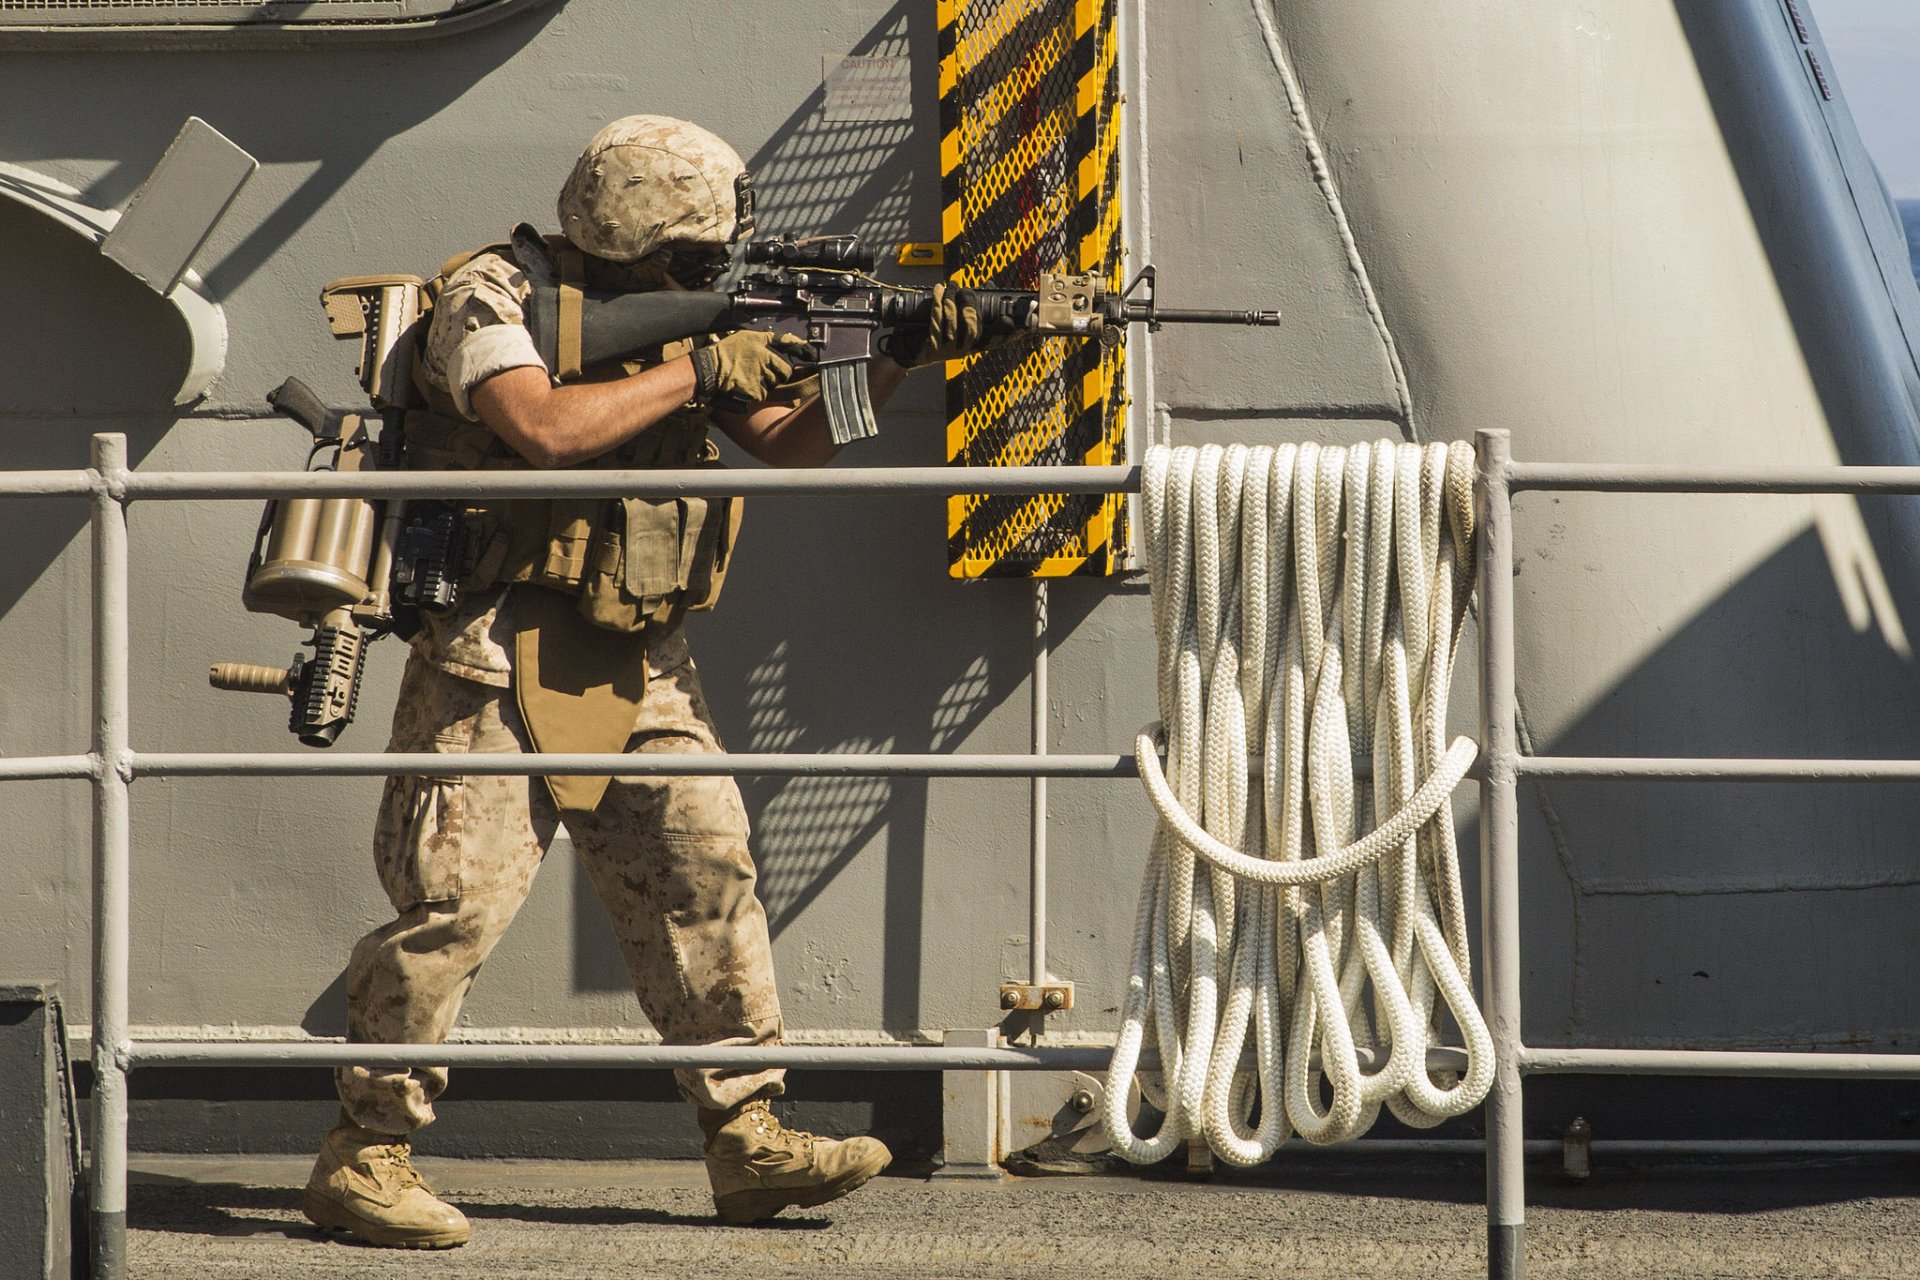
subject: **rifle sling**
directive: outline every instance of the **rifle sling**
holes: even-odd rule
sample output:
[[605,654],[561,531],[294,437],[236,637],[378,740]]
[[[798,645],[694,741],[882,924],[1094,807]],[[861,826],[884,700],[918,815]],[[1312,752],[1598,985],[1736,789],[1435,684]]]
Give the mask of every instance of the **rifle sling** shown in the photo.
[[582,372],[582,318],[583,288],[585,271],[583,255],[576,249],[568,247],[559,252],[560,280],[558,287],[558,319],[556,360],[552,368],[562,382],[577,379]]

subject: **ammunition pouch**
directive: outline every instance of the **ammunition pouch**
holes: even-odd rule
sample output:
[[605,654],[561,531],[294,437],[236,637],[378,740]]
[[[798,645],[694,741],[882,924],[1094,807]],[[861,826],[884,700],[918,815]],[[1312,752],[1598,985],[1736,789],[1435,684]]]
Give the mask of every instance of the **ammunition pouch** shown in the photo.
[[[623,634],[673,626],[686,612],[711,609],[719,597],[742,515],[742,501],[684,497],[661,500],[578,498],[484,500],[461,503],[466,535],[460,590],[477,591],[515,582],[541,586],[576,598],[577,612],[597,626]],[[408,466],[428,470],[509,470],[528,465],[486,427],[430,412],[415,412],[407,419]],[[702,412],[682,410],[588,466],[605,469],[681,468],[713,465],[719,459]]]

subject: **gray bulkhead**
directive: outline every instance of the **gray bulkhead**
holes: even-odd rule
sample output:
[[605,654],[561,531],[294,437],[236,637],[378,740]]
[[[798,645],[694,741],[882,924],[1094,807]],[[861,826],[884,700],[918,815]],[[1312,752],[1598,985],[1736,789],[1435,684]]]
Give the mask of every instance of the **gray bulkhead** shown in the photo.
[[[1143,132],[1127,131],[1169,305],[1282,307],[1281,330],[1163,330],[1138,428],[1184,442],[1468,438],[1477,427],[1510,427],[1521,460],[1914,462],[1911,280],[1885,274],[1846,180],[1844,103],[1825,108],[1777,1],[1377,5],[1288,0],[1277,15],[1411,394],[1411,417],[1250,6],[1223,0],[1146,8]],[[215,50],[156,34],[136,49],[0,47],[0,162],[48,175],[104,210],[124,205],[186,115],[208,119],[262,162],[195,262],[229,329],[224,372],[197,404],[170,406],[188,345],[179,316],[65,227],[0,199],[0,466],[81,467],[91,432],[125,431],[139,466],[163,469],[298,467],[304,440],[263,399],[289,373],[352,404],[352,349],[329,339],[316,298],[329,277],[433,269],[450,253],[496,240],[519,218],[551,223],[553,195],[578,146],[606,119],[640,110],[686,115],[731,138],[755,168],[766,231],[858,230],[881,245],[940,238],[933,6],[753,0],[718,7],[565,0],[436,40]],[[1537,1043],[1894,1048],[1915,1035],[1919,797],[1908,788],[1557,784],[1525,787],[1526,1037]],[[1520,696],[1533,751],[1601,754],[1920,756],[1920,692],[1908,629],[1920,593],[1909,499],[1538,497],[1519,501]],[[755,501],[721,609],[692,626],[714,713],[734,750],[1022,751],[1027,743],[1028,588],[948,580],[939,500],[786,498]],[[919,1035],[996,1023],[998,982],[1025,974],[1027,791],[1023,781],[744,780],[791,1029],[828,1038]],[[134,1023],[205,1031],[255,1025],[339,1034],[346,948],[386,913],[367,853],[375,780],[144,780],[134,787]],[[241,612],[238,588],[258,504],[149,502],[133,508],[134,745],[144,750],[294,750],[277,704],[210,692],[211,661],[282,661],[299,639],[287,623]],[[0,504],[0,754],[85,752],[91,727],[85,504],[36,499]],[[1080,989],[1056,1030],[1098,1037],[1115,1024],[1149,810],[1130,781],[1052,784],[1052,969]],[[636,1028],[641,1022],[608,927],[563,844],[467,1005],[468,1028]],[[0,972],[88,990],[89,795],[81,782],[8,783],[10,893],[0,898]],[[1152,639],[1142,579],[1057,583],[1050,736],[1054,751],[1121,752],[1154,712]],[[912,121],[848,124],[822,120],[822,57],[907,54],[916,74]],[[919,374],[843,465],[938,463],[946,424],[936,376]],[[378,750],[403,655],[392,640],[377,646],[346,750]],[[1453,705],[1473,715],[1471,645]]]

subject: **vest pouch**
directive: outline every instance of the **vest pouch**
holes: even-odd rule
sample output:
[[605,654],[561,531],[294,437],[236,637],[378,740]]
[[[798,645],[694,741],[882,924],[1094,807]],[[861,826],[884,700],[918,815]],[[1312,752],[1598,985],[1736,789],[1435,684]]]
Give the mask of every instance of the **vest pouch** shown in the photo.
[[544,563],[531,581],[560,590],[570,590],[579,586],[587,575],[595,535],[602,525],[600,514],[609,506],[605,499],[553,499],[548,502],[548,538]]
[[690,510],[688,535],[683,541],[683,569],[684,607],[690,611],[710,611],[717,603],[731,558],[744,508],[744,499],[737,496],[727,499],[699,499],[699,529],[692,529],[694,518]]
[[630,594],[641,599],[659,599],[679,590],[682,586],[683,536],[688,529],[686,499],[656,500],[628,498],[621,500],[626,522],[626,553],[624,569],[624,586]]
[[657,501],[629,498],[618,501],[619,520],[598,530],[590,552],[588,571],[578,587],[578,612],[597,626],[623,633],[639,632],[651,624],[668,625],[678,619],[684,514],[678,500]]
[[552,540],[548,537],[547,502],[537,499],[507,499],[467,505],[462,512],[466,527],[466,553],[460,587],[463,592],[476,592],[506,583],[532,581],[570,591],[576,588],[581,577],[551,583],[542,573],[551,561]]

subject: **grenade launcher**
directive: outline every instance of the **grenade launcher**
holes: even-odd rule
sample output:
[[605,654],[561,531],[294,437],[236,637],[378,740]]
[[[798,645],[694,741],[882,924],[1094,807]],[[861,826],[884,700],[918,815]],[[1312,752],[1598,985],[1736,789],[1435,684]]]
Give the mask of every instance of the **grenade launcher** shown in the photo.
[[[881,330],[925,328],[931,309],[930,290],[887,284],[871,277],[876,255],[851,235],[753,240],[744,247],[745,264],[758,268],[731,291],[615,293],[584,290],[571,299],[556,285],[537,285],[526,307],[526,320],[549,371],[559,371],[562,347],[582,367],[692,336],[746,329],[792,334],[814,345],[823,401],[836,445],[878,434],[864,372]],[[1121,294],[1110,293],[1095,274],[1041,273],[1037,290],[974,289],[985,327],[1006,326],[1046,336],[1082,336],[1117,345],[1127,324],[1197,323],[1274,326],[1281,320],[1277,310],[1175,310],[1157,305],[1155,268],[1147,265]]]
[[[277,615],[311,628],[310,654],[297,652],[287,669],[244,663],[215,663],[209,682],[218,689],[283,695],[291,698],[290,729],[304,745],[330,747],[353,717],[368,643],[389,631],[409,632],[412,610],[440,611],[453,607],[464,526],[450,503],[346,498],[289,498],[267,503],[247,568],[242,604],[250,611]],[[378,276],[333,281],[321,295],[335,337],[361,339],[360,378],[378,414],[348,414],[334,418],[305,384],[291,377],[267,397],[272,407],[306,427],[314,438],[307,469],[358,471],[400,467],[404,415],[414,396],[411,373],[414,346],[409,331],[419,317],[420,279],[410,276]]]

